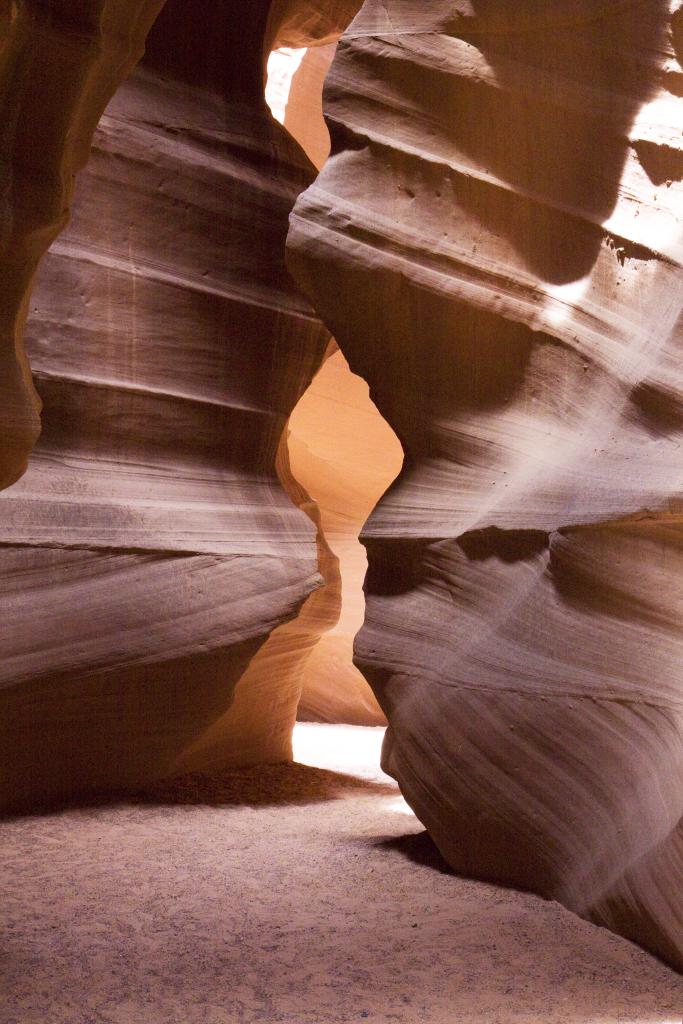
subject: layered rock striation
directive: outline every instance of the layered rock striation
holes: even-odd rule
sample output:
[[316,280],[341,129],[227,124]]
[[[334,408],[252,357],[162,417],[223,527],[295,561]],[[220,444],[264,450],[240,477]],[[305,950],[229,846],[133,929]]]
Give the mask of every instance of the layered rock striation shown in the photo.
[[5,0],[0,5],[0,97],[2,188],[0,192],[0,433],[0,488],[15,482],[26,468],[27,457],[39,432],[39,400],[32,385],[22,337],[30,286],[39,261],[68,218],[74,175],[86,162],[90,141],[99,117],[121,80],[141,55],[146,35],[164,0],[92,0],[76,5],[66,0]]
[[[323,359],[329,336],[284,269],[284,245],[290,208],[315,171],[296,143],[272,118],[263,100],[263,49],[269,5],[201,4],[201,32],[196,6],[169,0],[148,37],[146,58],[112,100],[96,131],[90,163],[79,179],[72,223],[51,248],[37,276],[27,318],[27,349],[42,406],[43,431],[24,478],[0,494],[0,582],[5,619],[0,642],[2,688],[0,802],[4,808],[32,806],[40,800],[102,790],[130,789],[177,771],[287,759],[300,687],[297,668],[337,609],[308,603],[304,617],[289,624],[321,583],[315,523],[290,500],[278,481],[277,468],[302,506],[311,504],[292,482],[280,444],[289,414]],[[50,45],[72,69],[83,27],[56,4],[37,5],[32,31],[44,58]],[[68,189],[48,195],[51,213],[39,213],[43,240],[64,220]],[[26,77],[49,93],[50,61],[42,78],[31,64]],[[19,123],[23,134],[43,123],[24,110]],[[80,109],[90,94],[79,80],[72,103]],[[318,540],[324,567],[333,578],[336,564]],[[40,187],[47,173],[41,156]]]
[[682,505],[681,252],[681,15],[664,2],[449,0],[367,0],[339,46],[327,83],[325,109],[332,136],[332,158],[294,210],[289,242],[289,264],[404,446],[405,468],[363,529],[369,558],[366,623],[357,641],[356,658],[390,720],[383,761],[455,869],[537,891],[639,942],[683,968],[683,677]]

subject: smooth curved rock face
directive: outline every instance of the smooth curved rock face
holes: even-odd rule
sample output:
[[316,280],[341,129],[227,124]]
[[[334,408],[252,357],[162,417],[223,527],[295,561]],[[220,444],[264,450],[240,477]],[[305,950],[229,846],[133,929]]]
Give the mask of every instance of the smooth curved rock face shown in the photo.
[[86,0],[76,5],[70,0],[19,0],[0,5],[0,99],[2,186],[0,193],[0,446],[0,488],[10,485],[24,472],[29,452],[39,433],[39,405],[24,352],[22,335],[30,286],[40,258],[66,223],[75,173],[85,163],[92,134],[106,104],[127,71],[141,56],[144,39],[164,0]]
[[291,217],[290,265],[404,446],[406,466],[363,530],[369,557],[366,621],[355,654],[390,721],[383,761],[453,866],[463,872],[536,890],[629,937],[683,968],[683,589],[681,307],[681,124],[680,11],[671,27],[668,2],[625,4],[600,0],[521,0],[367,0],[339,47],[325,90],[333,156]]
[[284,247],[289,209],[315,172],[300,149],[271,117],[263,100],[262,46],[268,3],[251,4],[248,18],[238,4],[204,4],[201,33],[196,31],[196,5],[170,0],[150,33],[145,61],[119,91],[99,124],[90,163],[79,181],[72,224],[53,246],[38,275],[28,317],[27,346],[43,410],[43,433],[24,478],[0,495],[0,557],[5,624],[0,641],[2,761],[0,803],[11,808],[70,793],[129,788],[174,771],[287,759],[300,688],[295,669],[329,618],[329,608],[307,607],[306,617],[284,627],[320,583],[315,526],[287,497],[275,476],[280,442],[289,414],[322,360],[329,336],[284,270]]

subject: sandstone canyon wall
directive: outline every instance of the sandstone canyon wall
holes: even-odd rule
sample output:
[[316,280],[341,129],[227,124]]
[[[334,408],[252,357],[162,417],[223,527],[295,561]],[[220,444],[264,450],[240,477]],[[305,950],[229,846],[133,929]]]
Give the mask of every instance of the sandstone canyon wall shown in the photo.
[[[0,93],[3,99],[1,240],[0,585],[4,615],[0,643],[0,806],[12,810],[73,794],[130,789],[170,773],[287,758],[305,661],[337,614],[340,580],[304,483],[321,492],[322,518],[343,548],[368,510],[372,466],[354,474],[363,447],[350,443],[333,471],[309,432],[350,386],[345,358],[404,445],[404,468],[363,529],[369,561],[366,620],[355,655],[390,723],[383,759],[452,866],[464,873],[533,889],[641,943],[683,969],[683,702],[681,696],[683,527],[680,231],[683,13],[677,0],[365,0],[223,0],[81,0],[0,2]],[[263,98],[265,57],[275,47],[329,46],[356,13],[336,56],[326,93],[333,156],[290,220],[290,267],[340,345],[298,409],[302,435],[290,416],[330,348],[329,335],[285,271],[284,244],[290,210],[315,173],[301,149],[270,116]],[[330,667],[355,628],[343,615],[337,635],[310,660],[329,707]],[[73,184],[99,120],[92,156],[79,181],[72,223],[38,262],[67,222]],[[327,146],[305,139],[307,115],[296,130],[320,163]],[[105,106],[139,56],[156,15],[144,61]],[[324,51],[303,68],[320,82]],[[42,402],[43,433],[26,468]],[[286,429],[303,477],[291,472]]]
[[75,172],[86,162],[91,135],[107,102],[130,67],[140,58],[145,37],[164,0],[88,0],[75,6],[72,0],[2,0],[0,9],[0,99],[2,187],[0,199],[0,467],[0,488],[15,482],[25,469],[28,455],[39,431],[39,402],[32,383],[23,348],[22,335],[31,280],[41,257],[66,222]]
[[[262,96],[268,3],[187,4],[169,0],[148,36],[146,59],[119,90],[99,123],[88,167],[79,178],[73,218],[40,267],[28,312],[26,347],[43,408],[42,433],[24,477],[0,495],[0,557],[4,621],[0,644],[2,683],[0,803],[8,809],[74,793],[131,788],[172,772],[287,759],[300,687],[297,669],[322,629],[334,622],[336,607],[311,597],[303,615],[287,626],[321,582],[315,523],[294,505],[277,481],[276,464],[299,503],[315,513],[289,476],[281,442],[288,416],[322,360],[329,337],[284,270],[284,247],[289,209],[315,172],[299,147],[271,117]],[[33,106],[18,113],[18,135],[36,131],[32,153],[39,166],[27,185],[18,172],[14,204],[38,201],[20,191],[59,174],[60,183],[30,215],[39,220],[42,248],[65,220],[71,173],[79,161],[40,153],[50,140],[34,108],[44,96],[47,118],[64,100],[60,71],[79,57],[91,14],[104,17],[102,4],[82,5],[83,17],[56,3],[24,6],[25,32],[45,67],[27,63]],[[98,112],[81,80],[73,85],[73,105],[94,129]],[[140,45],[155,5],[126,5]],[[120,76],[130,61],[126,36],[117,39]],[[322,568],[334,579],[335,563],[318,537]],[[97,69],[96,97],[106,91]],[[32,267],[41,248],[32,238]]]
[[294,474],[316,501],[319,508],[325,539],[339,559],[341,578],[341,605],[339,619],[319,639],[301,672],[302,692],[298,715],[301,720],[371,725],[387,724],[368,683],[353,664],[353,639],[363,623],[365,604],[362,590],[367,567],[366,552],[358,540],[359,533],[377,501],[400,471],[403,456],[400,444],[369,398],[367,383],[351,373],[341,352],[336,350],[328,357],[294,411],[289,424],[289,450]]
[[[361,528],[376,503],[401,470],[403,453],[399,442],[370,399],[367,384],[351,372],[344,357],[332,341],[322,367],[294,409],[288,425],[288,449],[293,474],[318,505],[325,539],[339,560],[340,584],[331,581],[327,588],[331,604],[332,592],[338,586],[339,619],[322,634],[301,670],[302,692],[297,716],[302,720],[379,726],[387,723],[368,684],[352,661],[353,638],[362,625],[364,614],[363,584],[367,566],[366,554],[358,539]],[[329,156],[330,137],[323,119],[322,100],[323,83],[335,53],[336,43],[304,49],[282,48],[270,54],[266,95],[275,117],[282,122],[319,169]]]
[[326,89],[325,109],[332,136],[332,157],[292,214],[289,264],[406,450],[404,471],[370,518],[362,535],[369,554],[366,623],[357,641],[356,657],[390,721],[383,761],[451,864],[460,872],[535,890],[643,944],[683,968],[683,619],[681,307],[681,50],[683,14],[668,2],[600,0],[367,0],[339,46]]

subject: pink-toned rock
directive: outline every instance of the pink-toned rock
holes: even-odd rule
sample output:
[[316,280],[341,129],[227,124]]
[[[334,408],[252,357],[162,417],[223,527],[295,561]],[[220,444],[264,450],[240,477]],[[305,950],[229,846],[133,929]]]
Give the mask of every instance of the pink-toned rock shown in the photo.
[[[277,481],[276,462],[288,416],[322,360],[329,338],[284,269],[284,246],[289,209],[314,172],[300,148],[271,117],[263,101],[263,43],[268,3],[250,5],[249,17],[235,18],[234,6],[205,4],[199,33],[195,13],[181,0],[169,0],[150,34],[144,63],[121,87],[98,125],[91,160],[79,179],[72,221],[41,265],[28,309],[27,348],[43,409],[43,432],[24,477],[0,495],[0,558],[5,628],[0,639],[3,690],[0,803],[6,808],[98,789],[130,789],[176,771],[290,758],[291,734],[301,685],[298,666],[336,610],[309,604],[304,618],[286,626],[321,582],[314,522],[294,505]],[[63,25],[29,25],[40,47],[58,48]],[[48,195],[63,221],[64,193]]]
[[0,194],[0,404],[0,487],[9,486],[24,472],[28,455],[39,432],[39,401],[33,387],[23,347],[22,335],[31,283],[38,262],[66,222],[75,173],[86,162],[91,136],[106,104],[127,71],[141,55],[145,36],[164,0],[88,0],[75,11],[70,0],[22,0],[0,6],[0,117],[3,127],[0,149],[3,185]]
[[383,761],[451,864],[461,872],[534,889],[637,941],[683,968],[683,634],[681,481],[683,429],[681,348],[680,128],[682,115],[679,14],[671,32],[668,3],[652,0],[638,5],[572,0],[550,5],[534,0],[368,0],[339,46],[325,89],[333,156],[293,212],[289,263],[406,450],[406,466],[363,530],[369,559],[367,618],[355,654],[390,721]]

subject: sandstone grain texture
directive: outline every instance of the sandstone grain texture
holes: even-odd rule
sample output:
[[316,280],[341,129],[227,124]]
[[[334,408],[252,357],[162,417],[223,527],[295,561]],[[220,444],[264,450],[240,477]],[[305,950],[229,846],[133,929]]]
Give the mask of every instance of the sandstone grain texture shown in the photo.
[[355,654],[390,722],[383,761],[451,864],[460,872],[535,890],[645,945],[679,968],[683,967],[683,617],[681,305],[681,11],[667,2],[448,0],[368,0],[339,45],[326,87],[325,109],[332,136],[332,158],[292,214],[290,265],[406,450],[404,470],[363,529],[369,560],[367,620]]
[[15,482],[25,469],[28,455],[39,431],[39,401],[33,387],[23,345],[22,335],[31,283],[39,260],[66,223],[75,173],[87,161],[89,142],[105,105],[128,70],[141,55],[145,36],[164,0],[91,0],[75,5],[68,0],[16,0],[0,6],[0,164],[3,168],[0,195],[0,446],[0,488]]
[[[279,449],[288,416],[322,360],[329,337],[283,267],[289,209],[315,172],[296,142],[271,118],[263,98],[263,45],[268,3],[212,5],[169,0],[149,35],[145,60],[115,95],[97,129],[91,159],[79,179],[73,218],[39,269],[28,313],[27,348],[42,407],[43,432],[24,478],[0,494],[0,574],[4,620],[0,643],[2,685],[0,803],[7,808],[76,792],[125,789],[174,771],[287,759],[300,688],[298,666],[336,610],[308,603],[305,617],[288,625],[321,582],[315,524],[284,494],[275,467],[296,492]],[[45,43],[59,53],[60,31],[74,32],[74,25],[45,18]],[[318,540],[329,575],[335,577],[335,563]]]
[[376,771],[381,730],[296,726],[295,754],[304,764],[270,766],[174,780],[135,800],[10,821],[0,826],[0,868],[7,892],[2,905],[4,940],[0,969],[0,1024],[73,1024],[91,1020],[114,1024],[400,1024],[679,1024],[683,1018],[683,979],[634,946],[537,897],[448,875],[394,786]]

